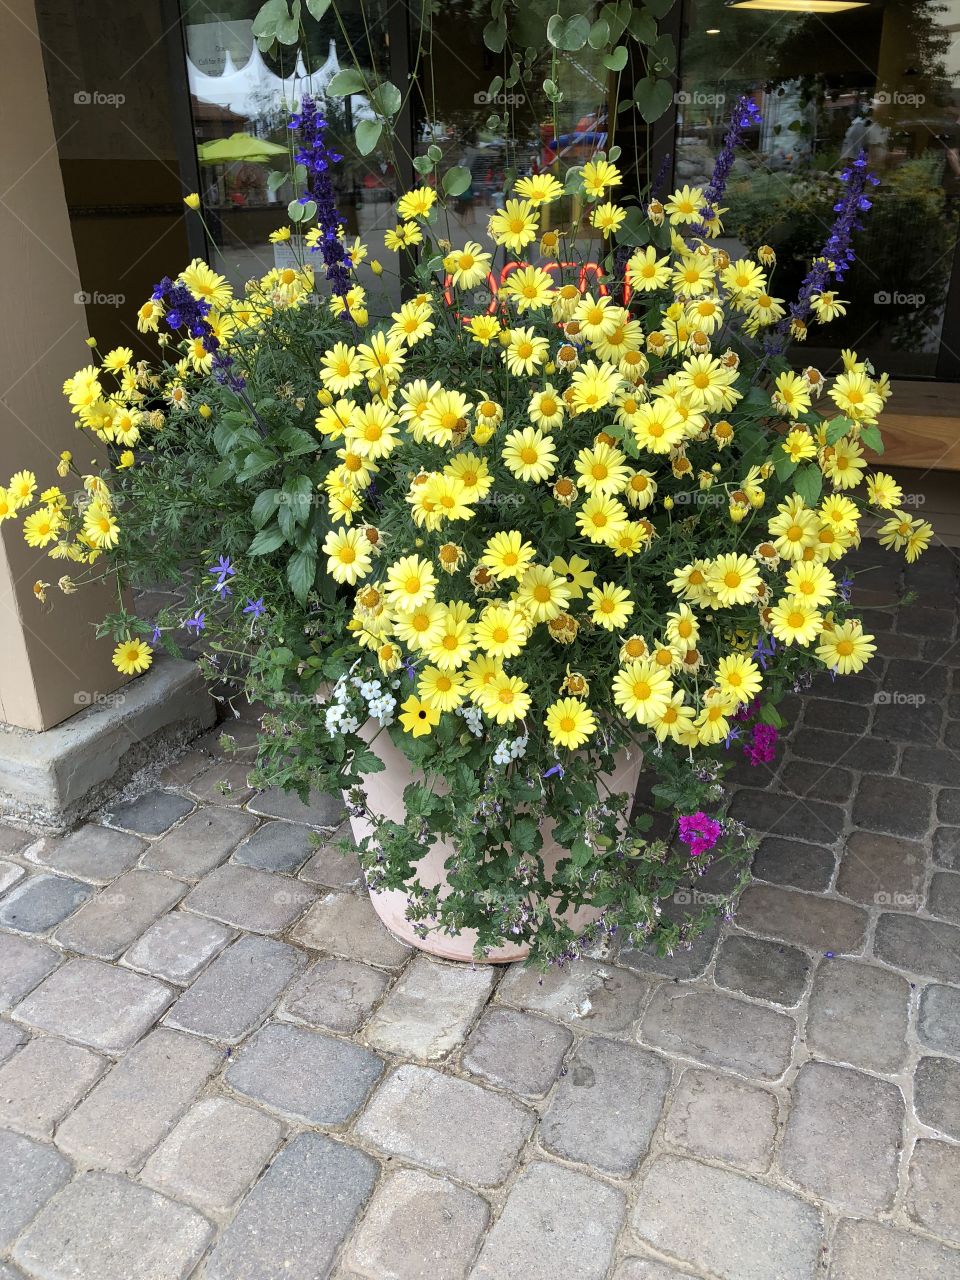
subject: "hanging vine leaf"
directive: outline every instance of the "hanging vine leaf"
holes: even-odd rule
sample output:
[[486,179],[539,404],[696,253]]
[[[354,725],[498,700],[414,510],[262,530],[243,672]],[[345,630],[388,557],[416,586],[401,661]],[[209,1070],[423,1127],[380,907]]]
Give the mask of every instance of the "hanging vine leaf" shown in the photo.
[[645,6],[652,14],[654,18],[658,20],[664,18],[673,6],[675,0],[645,0]]
[[656,120],[666,112],[672,100],[673,95],[671,83],[665,79],[655,79],[647,75],[637,83],[634,99],[644,121],[649,124]]
[[371,96],[372,106],[382,115],[389,118],[398,112],[402,103],[402,96],[400,91],[391,81],[385,81],[379,84]]
[[360,154],[365,156],[370,154],[376,147],[380,139],[383,127],[380,121],[363,120],[357,124],[355,130],[355,136],[357,148]]
[[626,67],[628,58],[628,52],[626,46],[620,45],[615,48],[602,59],[604,66],[608,69],[615,72],[620,72]]
[[365,81],[359,71],[354,68],[346,68],[339,71],[334,75],[326,89],[327,95],[333,97],[343,97],[364,91]]
[[463,193],[470,185],[472,178],[470,170],[462,166],[455,166],[447,171],[443,176],[442,185],[444,192],[448,195],[455,197]]
[[596,20],[589,29],[587,41],[591,49],[598,50],[605,48],[610,39],[610,31],[609,24],[601,17]]
[[312,17],[318,21],[325,15],[330,6],[331,0],[306,0],[307,8]]
[[506,42],[507,32],[506,23],[502,20],[489,22],[484,26],[482,34],[484,45],[494,53],[501,53]]

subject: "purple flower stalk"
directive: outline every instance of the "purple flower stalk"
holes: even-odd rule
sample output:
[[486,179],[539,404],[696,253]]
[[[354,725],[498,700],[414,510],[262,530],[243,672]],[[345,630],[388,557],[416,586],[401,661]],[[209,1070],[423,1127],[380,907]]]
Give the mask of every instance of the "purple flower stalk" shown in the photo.
[[220,339],[214,334],[207,318],[211,308],[208,300],[195,298],[188,287],[165,276],[155,287],[152,294],[152,300],[162,302],[164,307],[164,320],[171,331],[186,330],[189,337],[202,339],[205,350],[213,354],[212,367],[217,381],[239,392],[244,386],[244,379],[237,374],[230,372],[235,360],[220,349]]
[[679,839],[689,845],[691,857],[698,857],[714,848],[722,834],[722,825],[700,810],[691,815],[682,815],[679,820]]
[[[761,119],[760,113],[756,105],[745,96],[741,96],[734,105],[729,126],[720,151],[717,156],[710,181],[704,191],[704,199],[708,206],[717,206],[723,198],[738,148],[742,145],[744,134],[749,126],[759,124]],[[706,228],[700,228],[701,233]]]
[[316,248],[321,252],[326,270],[326,276],[335,294],[344,297],[350,288],[350,275],[348,257],[339,233],[344,223],[337,210],[334,190],[329,174],[330,167],[341,160],[342,156],[328,148],[325,138],[327,123],[319,111],[313,98],[305,94],[300,111],[292,116],[288,127],[298,133],[299,146],[295,154],[296,161],[304,166],[307,172],[306,193],[301,199],[302,205],[311,200],[317,205],[317,223],[321,233],[320,243]]
[[866,153],[862,150],[849,168],[842,171],[839,178],[846,188],[834,207],[835,217],[830,233],[802,282],[797,299],[790,307],[788,313],[767,340],[765,344],[769,353],[778,353],[784,349],[792,322],[805,323],[812,310],[812,297],[826,289],[832,277],[839,283],[855,259],[852,243],[853,232],[863,228],[859,215],[868,211],[873,205],[866,193],[868,186],[876,186],[880,180],[868,170]]

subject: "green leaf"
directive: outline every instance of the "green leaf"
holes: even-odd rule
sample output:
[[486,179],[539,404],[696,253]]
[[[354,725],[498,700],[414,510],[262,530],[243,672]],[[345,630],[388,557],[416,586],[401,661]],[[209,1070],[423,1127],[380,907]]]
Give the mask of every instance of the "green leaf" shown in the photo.
[[330,7],[331,0],[306,0],[307,9],[313,18],[319,22]]
[[507,34],[506,24],[502,19],[498,21],[490,21],[483,27],[482,36],[484,45],[494,53],[501,53],[506,42]]
[[794,477],[794,491],[810,506],[815,505],[819,499],[822,491],[823,478],[818,466],[810,464],[796,470]]
[[435,144],[431,144],[427,149],[426,153],[430,160],[435,164],[441,160],[443,154],[441,148]]
[[637,82],[634,99],[644,121],[649,124],[656,120],[666,112],[672,100],[673,95],[671,83],[666,79],[657,79],[647,76]]
[[565,51],[576,51],[584,47],[587,42],[591,29],[591,22],[584,14],[575,14],[566,21],[561,46]]
[[260,530],[274,514],[279,504],[279,491],[275,489],[267,489],[258,494],[251,509],[251,517],[254,524]]
[[304,218],[304,207],[297,198],[289,202],[287,210],[288,216],[292,222],[298,223]]
[[673,6],[675,0],[645,0],[645,8],[650,11],[655,19],[663,19]]
[[370,154],[376,147],[380,139],[383,127],[380,121],[362,120],[356,125],[355,136],[357,148],[360,154],[365,156]]
[[342,97],[361,92],[365,89],[365,79],[356,68],[345,68],[335,74],[326,88],[327,96]]
[[288,178],[289,174],[280,170],[274,170],[268,175],[267,184],[267,189],[270,194],[274,194],[279,188]]
[[419,173],[425,175],[431,172],[434,166],[434,162],[426,155],[420,155],[413,158],[413,166]]
[[589,29],[587,41],[591,49],[600,50],[606,46],[610,38],[610,28],[606,20],[601,17],[594,22]]
[[248,554],[252,556],[261,556],[273,552],[283,544],[285,540],[284,536],[278,525],[274,524],[260,530],[252,540],[248,549]]
[[275,33],[277,40],[284,45],[293,45],[298,42],[300,33],[301,0],[292,0],[292,12],[277,21]]
[[570,850],[572,860],[576,865],[581,867],[586,865],[590,861],[594,855],[594,851],[590,845],[582,838],[578,838],[573,843]]
[[317,556],[313,552],[301,550],[294,553],[288,561],[286,572],[288,582],[296,598],[303,603],[314,585],[317,569]]
[[302,428],[290,426],[284,429],[276,435],[277,442],[282,448],[287,458],[294,458],[308,453],[319,452],[322,447],[321,437]]
[[402,104],[402,96],[400,90],[390,81],[383,81],[377,88],[371,96],[371,100],[374,107],[379,113],[390,118],[398,112]]
[[874,425],[867,425],[861,428],[860,439],[865,447],[878,454],[883,454],[884,450],[884,445],[882,435],[878,426]]
[[640,43],[649,46],[654,44],[658,37],[658,31],[655,19],[649,11],[638,9],[633,12],[629,25],[629,30],[634,39]]
[[619,242],[629,246],[640,246],[649,242],[650,234],[649,224],[641,210],[635,206],[627,210],[625,219],[618,234]]
[[602,59],[604,66],[608,69],[615,72],[620,72],[626,67],[628,59],[628,52],[626,46],[620,45]]
[[781,482],[785,482],[793,475],[797,468],[797,463],[781,450],[774,462],[774,467],[777,477]]
[[251,30],[254,37],[272,40],[276,38],[278,23],[289,18],[289,8],[286,0],[266,0],[257,13],[253,21]]
[[758,714],[758,718],[761,722],[772,726],[779,729],[783,727],[783,720],[774,704],[768,701],[763,703]]
[[831,445],[835,444],[839,440],[848,433],[852,424],[846,417],[841,416],[834,419],[827,425],[826,432],[826,442]]
[[311,200],[307,200],[303,206],[302,221],[309,221],[313,219],[317,212],[317,205],[315,201]]
[[463,193],[470,185],[472,178],[470,170],[463,166],[455,166],[447,171],[443,176],[442,185],[445,194],[455,197]]

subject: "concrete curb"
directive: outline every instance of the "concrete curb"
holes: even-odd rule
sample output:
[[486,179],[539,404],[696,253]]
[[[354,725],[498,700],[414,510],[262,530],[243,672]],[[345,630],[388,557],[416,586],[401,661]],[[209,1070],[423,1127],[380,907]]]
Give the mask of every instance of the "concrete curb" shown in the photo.
[[195,663],[159,655],[148,672],[64,722],[40,734],[10,727],[0,734],[0,815],[6,822],[59,832],[76,824],[141,768],[158,745],[181,745],[215,723],[216,708]]

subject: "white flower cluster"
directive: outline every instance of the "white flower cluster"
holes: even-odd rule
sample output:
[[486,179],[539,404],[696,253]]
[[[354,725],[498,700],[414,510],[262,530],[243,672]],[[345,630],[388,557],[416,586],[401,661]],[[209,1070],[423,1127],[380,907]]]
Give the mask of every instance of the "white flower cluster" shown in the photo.
[[473,736],[479,738],[484,735],[482,715],[480,708],[472,703],[467,703],[456,708],[456,713],[462,717],[468,729]]
[[[390,725],[395,718],[396,698],[379,680],[364,680],[356,676],[342,677],[333,688],[325,713],[325,726],[329,734],[341,733],[346,734],[355,732],[367,718],[375,718],[383,728]],[[395,680],[391,684],[391,688],[397,689],[399,682]]]
[[494,752],[493,759],[494,764],[505,766],[524,755],[527,749],[529,738],[526,733],[512,739],[503,739],[497,746]]

